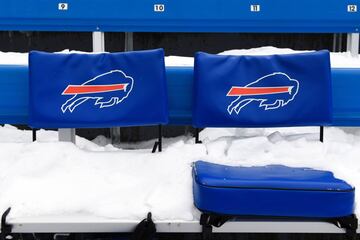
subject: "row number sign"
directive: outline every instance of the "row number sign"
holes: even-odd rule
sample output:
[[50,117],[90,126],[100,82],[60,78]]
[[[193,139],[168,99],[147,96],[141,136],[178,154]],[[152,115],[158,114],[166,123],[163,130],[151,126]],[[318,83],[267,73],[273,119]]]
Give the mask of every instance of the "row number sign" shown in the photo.
[[165,5],[163,4],[154,4],[154,12],[164,12],[165,10]]
[[253,12],[260,12],[260,5],[250,5],[250,11]]
[[357,12],[357,5],[348,5],[347,7],[347,11],[350,12]]
[[58,6],[58,10],[63,11],[69,10],[68,9],[68,3],[59,3]]

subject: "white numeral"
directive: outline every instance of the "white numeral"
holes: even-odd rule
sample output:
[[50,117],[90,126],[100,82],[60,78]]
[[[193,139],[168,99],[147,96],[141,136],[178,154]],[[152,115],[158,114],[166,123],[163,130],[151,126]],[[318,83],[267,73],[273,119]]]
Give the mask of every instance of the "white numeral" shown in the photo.
[[165,10],[165,5],[163,4],[154,4],[154,12],[164,12]]
[[347,11],[350,12],[357,12],[357,5],[348,5],[347,7]]
[[250,11],[253,12],[260,12],[260,5],[251,5],[250,7]]
[[68,3],[59,3],[58,6],[58,10],[64,11],[68,10]]

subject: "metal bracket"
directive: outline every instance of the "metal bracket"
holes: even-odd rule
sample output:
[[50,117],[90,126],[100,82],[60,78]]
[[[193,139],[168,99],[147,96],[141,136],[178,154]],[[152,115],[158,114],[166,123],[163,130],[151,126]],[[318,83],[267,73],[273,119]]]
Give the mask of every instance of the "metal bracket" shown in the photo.
[[202,225],[202,240],[212,240],[213,236],[212,227],[211,225]]
[[32,140],[34,143],[37,139],[37,129],[32,129]]
[[152,219],[152,215],[150,211],[147,215],[147,218],[146,218],[139,223],[136,227],[130,239],[133,240],[153,240],[156,233],[156,228],[155,224]]
[[162,125],[159,125],[158,128],[158,141],[155,142],[152,150],[152,153],[155,153],[158,148],[159,153],[160,152],[162,152]]
[[346,238],[350,240],[356,240],[357,238],[358,219],[357,218],[355,214],[352,215],[348,216],[337,219],[336,218],[334,222],[332,222],[336,225],[341,228],[344,228],[346,231]]
[[320,126],[320,137],[319,135],[320,142],[322,142],[323,144],[324,140],[324,126]]
[[11,225],[6,223],[6,219],[8,215],[10,212],[11,208],[9,208],[2,214],[1,221],[1,240],[5,240],[8,239],[8,236],[11,236],[12,228],[12,226]]
[[211,240],[212,238],[212,226],[210,222],[211,218],[211,216],[207,214],[202,214],[200,218],[200,225],[202,225],[202,240]]
[[200,144],[203,142],[199,139],[199,135],[200,129],[199,128],[195,128],[195,144]]
[[221,227],[225,223],[232,219],[236,221],[244,219],[257,221],[260,220],[281,220],[310,221],[314,220],[317,221],[330,223],[335,225],[340,228],[344,229],[346,231],[345,235],[347,240],[357,240],[358,219],[355,214],[347,216],[335,218],[328,218],[330,219],[322,218],[309,218],[293,217],[259,216],[238,216],[203,213],[200,219],[200,225],[202,225],[203,240],[211,240],[212,236],[212,227]]
[[203,213],[200,218],[200,225],[202,225],[202,240],[212,240],[213,238],[213,234],[212,230],[213,226],[216,227],[220,227],[229,220],[233,218],[232,216],[223,215],[219,215],[209,214]]

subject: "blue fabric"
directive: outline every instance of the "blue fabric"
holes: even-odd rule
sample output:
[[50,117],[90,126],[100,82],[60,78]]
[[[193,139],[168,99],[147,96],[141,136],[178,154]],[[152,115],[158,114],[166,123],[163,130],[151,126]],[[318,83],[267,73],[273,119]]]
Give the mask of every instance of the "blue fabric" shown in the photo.
[[13,65],[0,65],[0,106],[0,124],[28,124],[28,92],[29,94],[28,85],[28,70],[27,66]]
[[360,69],[351,68],[353,69],[332,69],[333,91],[333,121],[332,126],[360,126],[360,96],[359,92],[360,86]]
[[194,78],[193,126],[198,127],[261,127],[327,125],[331,122],[332,111],[330,62],[328,50],[316,52],[282,55],[260,56],[222,56],[203,53],[197,53],[195,57]]
[[331,172],[315,170],[307,168],[292,168],[279,165],[273,165],[261,167],[234,167],[209,163],[202,161],[197,161],[193,167],[193,180],[194,202],[197,208],[204,212],[223,214],[236,215],[300,217],[335,217],[346,216],[352,214],[354,209],[354,188],[342,180],[335,178]]
[[29,58],[30,93],[29,110],[29,122],[32,127],[41,128],[67,128],[127,126],[166,124],[168,120],[167,90],[164,61],[164,53],[162,49],[121,53],[81,54],[58,54],[39,52],[31,52]]
[[168,85],[169,117],[169,124],[174,125],[191,125],[192,121],[192,113],[193,75],[193,67],[167,67],[166,69],[167,81]]

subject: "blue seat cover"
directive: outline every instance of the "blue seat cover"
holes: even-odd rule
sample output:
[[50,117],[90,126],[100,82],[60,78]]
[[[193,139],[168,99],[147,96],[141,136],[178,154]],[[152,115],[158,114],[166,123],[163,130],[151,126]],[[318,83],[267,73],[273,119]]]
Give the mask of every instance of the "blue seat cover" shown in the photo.
[[34,51],[29,54],[29,125],[36,128],[76,128],[149,125],[164,124],[168,123],[168,110],[167,91],[164,58],[164,51],[160,49],[152,50],[121,53],[77,54],[46,53]]
[[330,62],[328,50],[315,52],[293,54],[260,56],[230,56],[214,55],[200,52],[195,55],[194,76],[194,84],[193,125],[197,127],[263,127],[288,126],[317,126],[331,124],[332,114],[332,102]]
[[197,161],[193,167],[193,189],[195,206],[203,212],[220,214],[242,216],[306,217],[313,218],[329,218],[347,216],[353,213],[354,207],[354,188],[342,180],[335,178],[331,172],[315,170],[308,168],[292,168],[280,165],[272,165],[260,167],[237,167],[214,164],[202,161]]

